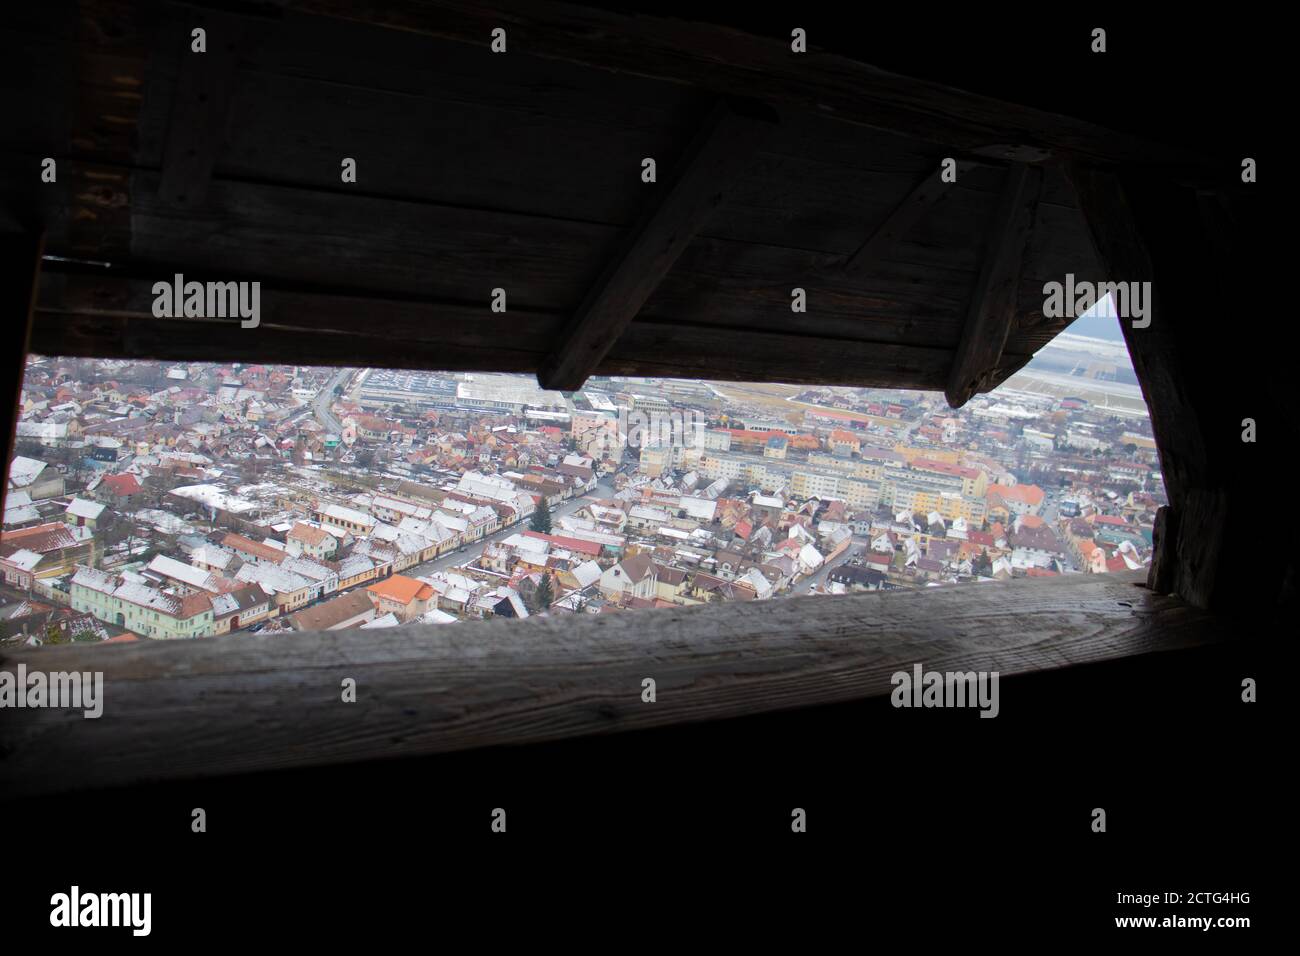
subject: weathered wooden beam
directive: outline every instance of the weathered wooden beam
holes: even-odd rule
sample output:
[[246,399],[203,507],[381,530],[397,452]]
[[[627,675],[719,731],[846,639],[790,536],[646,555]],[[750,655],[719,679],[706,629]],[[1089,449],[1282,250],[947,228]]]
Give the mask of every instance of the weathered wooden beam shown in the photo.
[[734,101],[717,106],[675,167],[672,182],[663,184],[667,191],[652,201],[639,222],[625,238],[539,370],[538,379],[545,389],[577,390],[593,372],[724,197],[727,187],[742,173],[744,165],[776,122],[775,114],[767,108]]
[[[444,370],[535,372],[565,322],[559,312],[513,311],[503,314],[457,302],[409,300],[262,284],[260,326],[243,330],[237,320],[156,318],[152,314],[152,282],[172,276],[171,268],[159,268],[147,278],[75,272],[48,273],[43,279],[31,347],[37,353],[106,358],[270,362],[376,366]],[[745,381],[770,379],[798,383],[836,382],[891,387],[940,388],[950,362],[950,349],[896,343],[821,338],[813,335],[690,325],[643,319],[633,323],[596,368],[597,374],[696,377]],[[210,272],[186,272],[186,278],[201,281],[213,277]],[[245,276],[223,275],[222,280],[241,280]]]
[[[1139,587],[1137,575],[1123,573],[898,592],[634,611],[613,615],[563,615],[362,632],[357,630],[268,637],[241,635],[194,641],[149,641],[128,645],[75,645],[3,651],[0,668],[103,672],[103,714],[95,720],[73,709],[10,709],[0,727],[0,788],[24,793],[452,751],[703,721],[887,695],[898,670],[996,671],[1004,677],[1224,640],[1231,624]],[[341,703],[341,681],[356,680],[356,703]],[[643,679],[656,680],[656,703],[641,701]],[[1010,685],[1003,684],[1001,708],[1014,707]]]
[[0,313],[7,317],[9,331],[5,338],[5,352],[0,375],[0,401],[8,403],[0,416],[4,424],[4,433],[1,441],[5,455],[3,468],[5,483],[0,489],[0,497],[7,486],[9,466],[13,456],[21,393],[40,276],[43,236],[36,232],[6,229],[0,232]]
[[[879,264],[882,253],[895,247],[906,233],[947,196],[956,181],[945,181],[937,167],[922,177],[908,194],[852,255],[838,269],[846,276],[861,276],[871,274]],[[971,167],[970,163],[958,164],[957,176]]]
[[1041,169],[1019,164],[1009,169],[988,238],[979,276],[971,300],[967,317],[947,381],[945,395],[953,408],[961,407],[976,393],[989,390],[1001,379],[1003,351],[1017,312],[1019,283],[1042,178]]

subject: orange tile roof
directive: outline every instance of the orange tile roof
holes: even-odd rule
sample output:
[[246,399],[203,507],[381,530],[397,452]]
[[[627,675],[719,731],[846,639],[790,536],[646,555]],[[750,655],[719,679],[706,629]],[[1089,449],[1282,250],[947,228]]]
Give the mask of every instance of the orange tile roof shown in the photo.
[[394,575],[386,579],[368,587],[367,591],[372,592],[383,598],[403,605],[407,605],[418,599],[426,600],[432,596],[433,590],[429,584],[403,575]]
[[310,545],[318,545],[323,543],[327,538],[331,537],[327,532],[298,521],[289,532],[287,538],[302,541]]
[[1010,500],[1019,501],[1032,506],[1039,504],[1043,501],[1045,494],[1042,488],[1034,485],[1020,484],[1013,486],[1008,486],[993,484],[988,487],[988,496],[997,495],[1004,500]]

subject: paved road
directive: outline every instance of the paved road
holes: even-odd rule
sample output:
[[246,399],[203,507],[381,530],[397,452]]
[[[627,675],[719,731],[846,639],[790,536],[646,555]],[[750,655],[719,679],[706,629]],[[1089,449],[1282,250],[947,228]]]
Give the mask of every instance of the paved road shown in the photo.
[[351,368],[342,368],[337,371],[317,394],[312,403],[312,412],[318,423],[329,432],[340,435],[344,426],[332,413],[331,408],[334,397],[334,389],[356,370]]
[[[481,541],[466,545],[463,552],[454,551],[423,564],[406,569],[403,574],[410,577],[418,577],[436,571],[443,571],[477,561],[487,544],[501,541],[513,534],[522,533],[529,529],[529,520],[524,520],[499,531]],[[612,497],[615,488],[603,478],[592,493],[563,502],[552,510],[552,524],[558,524],[558,518],[572,514],[594,499]]]
[[812,587],[822,587],[830,571],[847,562],[856,552],[869,547],[870,543],[870,537],[860,537],[854,536],[848,548],[832,562],[827,562],[812,575],[800,581],[787,594],[802,594],[809,593]]

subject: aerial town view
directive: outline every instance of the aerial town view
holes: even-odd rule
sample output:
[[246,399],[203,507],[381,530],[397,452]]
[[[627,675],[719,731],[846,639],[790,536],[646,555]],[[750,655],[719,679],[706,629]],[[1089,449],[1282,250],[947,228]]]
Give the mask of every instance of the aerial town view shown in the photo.
[[27,367],[0,542],[0,641],[30,645],[449,624],[472,618],[595,613],[872,590],[921,589],[1029,576],[1119,573],[1149,565],[1154,515],[1165,496],[1147,413],[1122,342],[1065,333],[1002,387],[954,412],[939,393],[659,379],[593,379],[575,394],[541,390],[531,376],[31,357]]

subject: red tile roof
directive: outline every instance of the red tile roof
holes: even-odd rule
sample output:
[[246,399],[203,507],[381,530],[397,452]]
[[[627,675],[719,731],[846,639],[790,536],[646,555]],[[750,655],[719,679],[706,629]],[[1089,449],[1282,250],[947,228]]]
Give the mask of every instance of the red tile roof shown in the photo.
[[561,535],[547,534],[530,530],[523,533],[527,536],[550,542],[568,550],[595,557],[599,556],[602,547],[601,543]]
[[122,497],[136,494],[141,491],[141,485],[134,474],[116,474],[105,476],[101,481],[101,485],[106,486],[117,495]]

